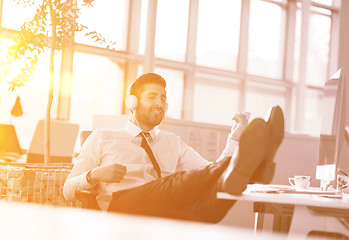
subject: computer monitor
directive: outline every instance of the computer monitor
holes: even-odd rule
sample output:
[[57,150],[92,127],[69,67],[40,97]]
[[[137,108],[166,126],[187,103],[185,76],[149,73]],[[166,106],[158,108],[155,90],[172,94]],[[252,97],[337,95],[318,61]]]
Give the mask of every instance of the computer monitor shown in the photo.
[[342,69],[339,69],[325,84],[324,89],[322,118],[319,149],[319,153],[316,171],[316,179],[321,180],[321,188],[326,189],[332,181],[336,179],[336,176],[339,171],[345,172],[349,174],[349,143],[348,139],[349,117],[349,105],[349,83],[346,83]]

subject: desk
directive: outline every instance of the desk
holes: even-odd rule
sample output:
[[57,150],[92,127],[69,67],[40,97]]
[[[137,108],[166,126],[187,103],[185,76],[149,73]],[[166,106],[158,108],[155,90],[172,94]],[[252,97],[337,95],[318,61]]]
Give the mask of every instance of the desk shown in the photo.
[[227,199],[245,201],[249,201],[254,203],[255,221],[255,231],[261,230],[263,226],[264,213],[269,213],[274,215],[273,230],[281,232],[289,232],[291,235],[295,233],[298,235],[307,234],[306,231],[310,229],[319,228],[323,230],[328,229],[333,230],[335,227],[341,233],[349,237],[349,200],[340,199],[332,192],[322,194],[316,191],[308,192],[280,191],[272,189],[289,189],[289,186],[273,185],[262,185],[256,184],[254,185],[249,185],[245,192],[240,196],[235,196],[225,193],[218,193],[217,197],[221,199]]
[[[217,239],[221,240],[242,239],[254,239],[254,233],[242,228],[227,227],[211,224],[199,223],[161,218],[103,212],[64,207],[53,207],[48,205],[30,204],[8,203],[0,201],[0,239],[23,240],[45,240],[49,239],[60,240],[95,240],[99,239],[108,240],[113,240],[117,239],[122,240],[164,240],[187,240],[197,239],[206,240]],[[269,234],[262,234],[258,240],[272,240],[283,239],[282,237]]]

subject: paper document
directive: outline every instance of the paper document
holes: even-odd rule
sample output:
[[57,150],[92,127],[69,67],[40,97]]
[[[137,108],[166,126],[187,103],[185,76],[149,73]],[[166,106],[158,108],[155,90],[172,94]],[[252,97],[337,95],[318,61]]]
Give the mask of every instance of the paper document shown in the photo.
[[296,189],[292,186],[282,185],[274,185],[254,184],[250,184],[245,191],[245,193],[279,193],[300,194],[308,194],[329,195],[334,195],[337,193],[334,191],[323,191],[319,188],[315,187],[311,187],[306,189]]

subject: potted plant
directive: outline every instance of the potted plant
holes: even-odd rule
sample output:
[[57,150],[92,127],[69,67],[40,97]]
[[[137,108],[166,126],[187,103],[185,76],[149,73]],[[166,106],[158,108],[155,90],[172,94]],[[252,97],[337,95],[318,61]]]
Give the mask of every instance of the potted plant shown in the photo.
[[[30,78],[34,72],[38,62],[38,56],[44,52],[50,51],[50,66],[48,100],[46,111],[45,124],[45,159],[44,161],[47,165],[50,161],[50,131],[51,109],[53,96],[54,76],[54,57],[56,51],[60,51],[74,43],[74,36],[76,32],[85,32],[86,36],[114,51],[115,43],[106,39],[100,34],[95,31],[91,31],[88,27],[78,22],[80,11],[85,7],[92,7],[93,0],[14,0],[17,4],[21,4],[25,7],[32,6],[36,6],[35,14],[32,20],[23,23],[17,37],[12,45],[7,48],[6,60],[1,63],[3,70],[0,77],[0,81],[6,81],[10,85],[8,89],[12,91],[16,88],[25,85],[26,82],[30,81]],[[21,71],[13,77],[10,73],[15,63],[22,63]]]

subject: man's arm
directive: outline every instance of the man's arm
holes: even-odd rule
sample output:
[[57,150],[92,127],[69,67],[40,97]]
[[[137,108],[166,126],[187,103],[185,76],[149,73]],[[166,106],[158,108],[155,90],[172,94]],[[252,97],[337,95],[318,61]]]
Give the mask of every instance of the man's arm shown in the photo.
[[74,200],[75,192],[82,189],[90,189],[94,187],[94,184],[90,184],[87,180],[86,176],[89,170],[91,170],[99,166],[100,152],[101,151],[100,144],[98,139],[98,135],[94,130],[87,139],[84,144],[79,155],[76,160],[73,168],[66,180],[63,189],[63,194],[66,200]]
[[67,200],[71,200],[74,198],[76,191],[83,189],[90,189],[100,182],[105,182],[107,183],[114,182],[118,183],[123,179],[126,173],[126,166],[116,163],[111,163],[103,165],[100,165],[100,160],[102,155],[101,148],[101,136],[98,131],[94,131],[85,142],[71,172],[68,176],[66,180],[63,188],[63,192],[64,196]]
[[109,183],[115,182],[117,183],[121,181],[126,173],[127,169],[126,166],[119,164],[115,163],[112,163],[101,166],[99,166],[88,171],[86,177],[87,181],[92,185],[94,185],[100,182],[104,182]]
[[238,142],[242,133],[244,130],[248,125],[249,118],[251,113],[243,112],[242,113],[238,113],[234,115],[233,119],[233,123],[230,134],[228,136],[225,148],[220,156],[217,161],[219,161],[226,157],[231,157],[234,153],[238,146]]

